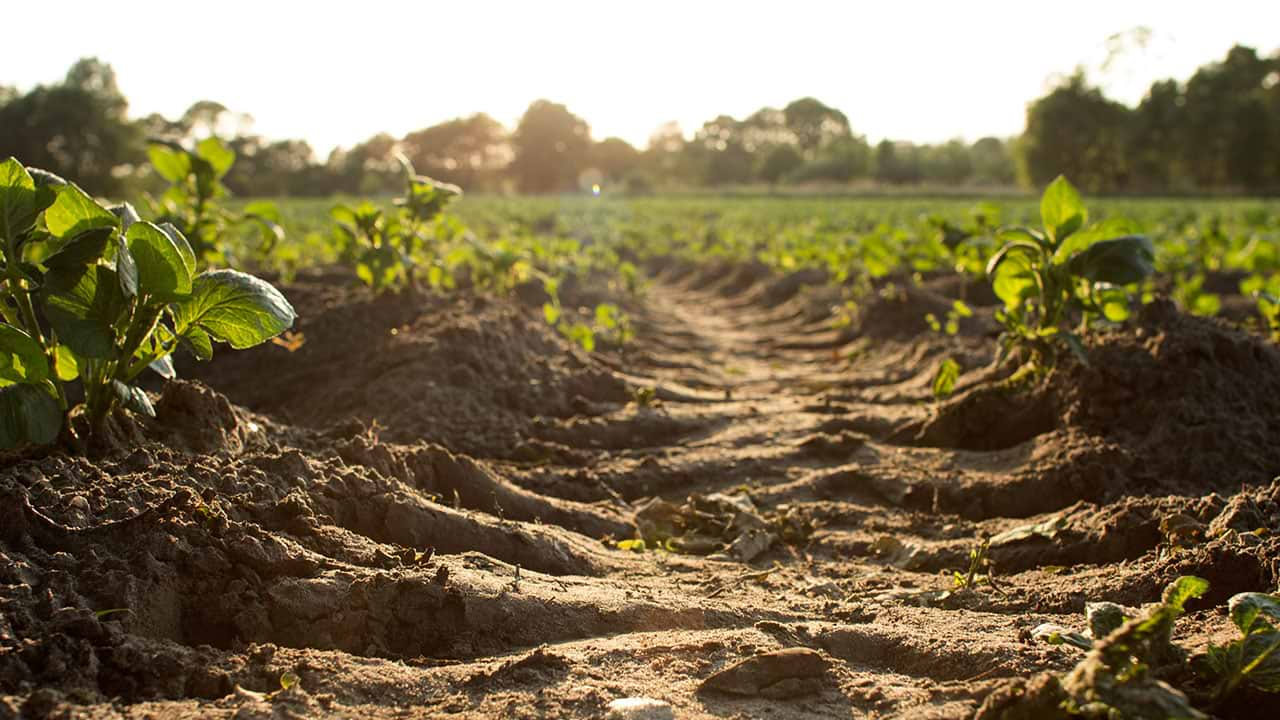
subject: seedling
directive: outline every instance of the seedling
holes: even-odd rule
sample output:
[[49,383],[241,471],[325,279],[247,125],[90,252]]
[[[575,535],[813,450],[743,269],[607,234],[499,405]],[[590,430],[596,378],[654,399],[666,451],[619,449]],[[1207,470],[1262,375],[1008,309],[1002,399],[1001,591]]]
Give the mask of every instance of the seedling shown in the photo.
[[1137,234],[1136,224],[1122,218],[1114,218],[1086,227],[1087,212],[1076,189],[1061,175],[1046,188],[1041,200],[1042,230],[1027,228],[1005,229],[998,238],[1005,243],[988,262],[987,273],[1005,307],[995,316],[1005,329],[1001,337],[1001,357],[1013,353],[1036,368],[1052,367],[1060,347],[1066,347],[1083,362],[1088,362],[1080,335],[1095,318],[1117,322],[1128,318],[1130,295],[1126,287],[1144,281],[1154,270],[1154,248],[1147,238]]
[[285,235],[278,208],[268,200],[249,203],[240,214],[229,211],[220,202],[230,195],[222,181],[233,165],[237,155],[227,144],[214,136],[198,142],[192,150],[175,142],[154,138],[149,140],[148,156],[155,172],[171,184],[158,199],[148,198],[157,223],[170,223],[187,238],[198,262],[202,264],[220,256],[226,257],[227,249],[222,241],[227,231],[235,225],[252,224],[259,228],[262,240],[257,252],[259,263],[265,262]]
[[[75,185],[44,171],[30,172],[12,157],[0,164],[0,231],[4,244],[4,289],[0,297],[5,323],[0,325],[0,447],[53,442],[62,428],[69,408],[64,385],[78,379],[84,387],[84,410],[92,433],[116,406],[154,416],[148,395],[131,383],[147,367],[167,378],[175,377],[171,354],[182,344],[201,360],[211,358],[215,340],[239,349],[262,343],[293,325],[295,311],[273,286],[251,275],[226,269],[196,273],[196,254],[182,232],[172,225],[143,222],[129,204],[105,208]],[[34,311],[38,304],[43,311],[43,321]]]
[[953,358],[947,358],[939,367],[934,376],[931,387],[934,398],[940,400],[950,397],[954,390],[962,369],[958,362]]
[[[408,159],[398,155],[405,176],[405,195],[393,201],[399,209],[396,213],[387,213],[367,201],[357,206],[337,205],[329,213],[337,223],[334,233],[341,259],[353,265],[360,280],[377,292],[416,284],[415,274],[416,258],[424,249],[428,239],[427,231],[453,199],[462,194],[458,187],[417,174]],[[437,274],[444,271],[437,265],[432,265],[432,271]],[[431,278],[433,285],[444,280],[439,276]]]
[[1204,657],[1198,659],[1197,665],[1210,676],[1218,678],[1213,695],[1216,700],[1223,700],[1243,684],[1263,692],[1280,693],[1280,629],[1280,595],[1269,595],[1261,593],[1243,593],[1232,596],[1228,605],[1230,618],[1241,633],[1241,637],[1225,646],[1210,645]]

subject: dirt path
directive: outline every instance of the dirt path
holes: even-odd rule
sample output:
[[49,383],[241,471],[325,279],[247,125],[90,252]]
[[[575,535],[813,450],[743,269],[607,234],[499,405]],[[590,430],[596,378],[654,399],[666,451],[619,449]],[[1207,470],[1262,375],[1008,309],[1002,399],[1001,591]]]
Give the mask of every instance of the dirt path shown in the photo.
[[[248,413],[198,385],[173,384],[157,404],[171,431],[142,428],[147,447],[99,461],[56,455],[17,461],[0,479],[8,503],[0,540],[0,710],[38,718],[75,704],[90,717],[488,716],[599,717],[619,698],[646,697],[669,703],[678,717],[969,717],[992,690],[1016,678],[1073,667],[1081,652],[1032,640],[1029,630],[1044,621],[1080,628],[1086,601],[1149,602],[1177,574],[1205,575],[1215,588],[1194,614],[1193,646],[1227,631],[1219,607],[1231,593],[1275,586],[1280,549],[1274,535],[1248,545],[1217,539],[1171,554],[1159,529],[1166,516],[1248,530],[1280,521],[1272,444],[1277,418],[1257,382],[1280,365],[1274,350],[1180,318],[1096,348],[1108,370],[1083,369],[1019,400],[991,394],[982,383],[994,348],[983,310],[954,337],[922,332],[923,314],[948,305],[946,285],[884,287],[848,328],[833,327],[830,291],[744,269],[670,266],[631,309],[639,335],[634,345],[587,357],[541,324],[536,308],[485,299],[387,298],[359,300],[323,281],[291,289],[307,342],[295,356],[274,347],[220,357],[202,377]],[[1078,389],[1136,383],[1123,374],[1152,356],[1176,367],[1186,347],[1226,356],[1213,376],[1176,376],[1181,395],[1171,401],[1158,376],[1147,395],[1109,405]],[[1238,423],[1217,443],[1187,422],[1130,436],[1097,429],[1101,421],[1131,428],[1198,403],[1227,403]],[[167,511],[133,522],[128,534],[90,539],[58,529],[118,520],[168,497]],[[955,401],[932,401],[930,378],[947,356],[966,368]],[[1178,475],[1165,472],[1158,453],[1194,444]],[[752,675],[706,680],[742,660],[761,664]],[[651,540],[643,553],[618,550],[614,542],[638,534]],[[984,537],[992,540],[969,585],[960,583]],[[652,404],[632,399],[645,386],[656,389]],[[751,658],[789,649],[775,664]],[[653,549],[671,535],[675,552]],[[286,672],[300,682],[279,692]]]

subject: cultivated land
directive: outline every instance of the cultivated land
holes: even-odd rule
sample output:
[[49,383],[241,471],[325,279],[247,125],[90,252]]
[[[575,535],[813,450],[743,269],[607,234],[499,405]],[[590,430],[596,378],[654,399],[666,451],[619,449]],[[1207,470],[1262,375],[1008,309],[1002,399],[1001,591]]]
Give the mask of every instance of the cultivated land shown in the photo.
[[[1114,601],[1135,615],[1181,575],[1210,581],[1174,626],[1173,641],[1192,654],[1239,637],[1226,608],[1235,593],[1277,591],[1280,574],[1280,354],[1253,291],[1275,286],[1280,268],[1280,207],[1259,201],[1111,201],[1091,204],[1092,218],[1129,215],[1156,244],[1154,278],[1133,284],[1134,310],[1122,323],[1096,323],[1080,336],[1088,363],[1063,350],[1053,367],[1028,375],[998,355],[1000,301],[983,271],[996,246],[981,227],[1040,223],[1036,201],[695,198],[516,200],[463,198],[418,260],[418,286],[372,294],[329,239],[328,201],[283,204],[288,241],[259,258],[253,235],[226,251],[274,281],[298,312],[292,340],[177,366],[181,380],[151,384],[156,420],[120,415],[95,453],[29,449],[4,456],[0,492],[0,717],[254,717],[602,716],[611,700],[639,695],[669,702],[678,717],[1054,717],[1050,673],[1065,677],[1087,652],[1035,636],[1044,622],[1083,632],[1087,602]],[[1151,665],[1207,713],[1258,718],[1280,710],[1276,697],[1247,685],[1215,704],[1212,681],[1174,662]],[[791,648],[791,654],[708,682],[711,675],[742,661]],[[961,369],[950,394],[934,392],[939,369],[950,359]]]

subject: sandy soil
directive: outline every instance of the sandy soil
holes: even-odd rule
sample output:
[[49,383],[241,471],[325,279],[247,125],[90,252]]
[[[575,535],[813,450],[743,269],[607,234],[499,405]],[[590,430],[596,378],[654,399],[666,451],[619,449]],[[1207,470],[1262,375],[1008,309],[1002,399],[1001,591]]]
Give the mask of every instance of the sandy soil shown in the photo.
[[[371,298],[341,277],[312,272],[285,290],[299,311],[304,344],[294,352],[272,345],[220,357],[157,391],[157,423],[118,418],[115,438],[90,458],[52,450],[5,456],[0,474],[0,718],[603,717],[618,698],[657,698],[679,717],[1033,717],[997,700],[1037,673],[1069,671],[1084,653],[1032,639],[1031,629],[1045,621],[1082,629],[1085,602],[1103,600],[1139,607],[1180,574],[1205,577],[1213,587],[1178,624],[1178,641],[1191,649],[1232,637],[1224,603],[1235,592],[1276,590],[1280,569],[1280,351],[1256,338],[1155,302],[1126,330],[1093,337],[1088,367],[1070,361],[1043,382],[1011,384],[995,364],[990,292],[946,278],[884,286],[845,328],[831,323],[838,294],[812,272],[774,278],[759,267],[658,265],[643,297],[622,300],[639,333],[635,343],[585,355],[543,324],[537,292],[525,287],[511,299],[414,294]],[[953,337],[930,332],[922,317],[961,295],[980,309]],[[955,397],[939,404],[930,395],[933,372],[949,356],[964,368]],[[1222,717],[1266,717],[1268,697],[1217,709]],[[984,537],[990,541],[981,583],[958,587]],[[619,550],[615,541],[645,536],[647,551]],[[565,296],[592,304],[601,293],[580,287]]]

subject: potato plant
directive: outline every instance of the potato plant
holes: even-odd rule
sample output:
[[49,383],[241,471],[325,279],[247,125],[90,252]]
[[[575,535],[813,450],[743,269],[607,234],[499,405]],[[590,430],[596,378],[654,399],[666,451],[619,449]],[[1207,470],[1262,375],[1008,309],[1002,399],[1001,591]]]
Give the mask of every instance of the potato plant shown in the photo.
[[237,155],[227,144],[213,136],[199,142],[190,150],[175,142],[158,139],[149,140],[148,156],[153,168],[170,185],[158,199],[147,197],[157,221],[172,224],[187,238],[199,263],[226,256],[228,249],[222,240],[230,227],[248,223],[258,228],[262,239],[256,250],[257,260],[263,265],[284,235],[280,212],[273,202],[252,201],[239,212],[231,212],[222,203],[230,195],[222,180],[234,164]]
[[1053,365],[1058,349],[1065,346],[1087,363],[1080,335],[1094,319],[1118,322],[1128,317],[1131,294],[1128,288],[1146,279],[1154,271],[1154,249],[1150,240],[1139,234],[1136,224],[1119,216],[1086,226],[1088,213],[1078,193],[1066,178],[1059,176],[1043,193],[1040,207],[1043,229],[1015,228],[1002,230],[997,237],[1003,244],[991,258],[986,269],[995,293],[1005,304],[996,317],[1005,330],[1001,336],[1002,354],[1015,353],[1038,368]]
[[405,177],[405,195],[394,200],[398,210],[391,214],[367,201],[357,206],[339,205],[331,209],[330,216],[338,223],[334,232],[341,259],[354,266],[357,277],[376,292],[416,284],[415,271],[418,256],[423,253],[430,238],[428,231],[450,202],[462,193],[458,187],[417,174],[408,160],[401,155],[400,159]]
[[148,368],[169,379],[175,375],[171,355],[181,345],[200,359],[211,358],[215,341],[240,349],[264,342],[292,326],[296,314],[286,299],[271,285],[251,275],[223,268],[197,272],[197,255],[183,233],[171,223],[143,222],[129,204],[105,208],[74,184],[46,172],[28,169],[11,157],[0,164],[0,233],[3,237],[3,289],[0,300],[5,322],[0,325],[0,447],[51,443],[68,424],[68,384],[77,381],[83,388],[82,414],[87,418],[89,433],[98,430],[115,407],[154,416],[149,398],[133,381]]

